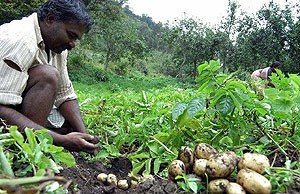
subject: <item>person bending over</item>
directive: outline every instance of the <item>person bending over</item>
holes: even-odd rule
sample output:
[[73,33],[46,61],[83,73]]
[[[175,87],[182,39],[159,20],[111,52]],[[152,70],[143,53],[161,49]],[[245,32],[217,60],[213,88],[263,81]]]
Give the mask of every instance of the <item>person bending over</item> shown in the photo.
[[79,0],[49,0],[44,4],[36,12],[19,20],[15,20],[0,26],[0,120],[0,125],[14,125],[18,126],[21,133],[26,127],[38,130],[46,128],[53,139],[54,144],[65,148],[71,151],[81,151],[93,153],[100,145],[91,143],[94,137],[87,133],[80,111],[77,98],[67,72],[67,55],[68,51],[75,47],[76,40],[81,38],[83,34],[89,31],[93,23],[92,19],[85,9],[85,5]]
[[[268,67],[261,69],[255,70],[251,75],[251,80],[256,80],[260,79],[262,80],[266,80],[269,82],[263,86],[265,87],[263,88],[271,87],[275,87],[273,83],[271,81],[269,77],[270,75],[271,77],[272,73],[276,73],[276,69],[280,69],[283,63],[276,61],[273,63]],[[261,88],[260,86],[259,88]]]

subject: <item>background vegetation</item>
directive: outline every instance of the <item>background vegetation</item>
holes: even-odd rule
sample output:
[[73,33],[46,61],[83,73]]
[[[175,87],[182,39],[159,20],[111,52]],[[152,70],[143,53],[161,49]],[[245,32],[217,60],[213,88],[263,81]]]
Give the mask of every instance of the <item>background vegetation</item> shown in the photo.
[[[274,61],[281,61],[284,65],[282,70],[286,73],[297,73],[299,69],[299,33],[300,29],[299,20],[299,8],[298,3],[294,4],[287,2],[285,7],[281,8],[275,1],[271,1],[263,6],[257,13],[250,15],[240,8],[236,1],[228,0],[227,16],[221,19],[216,26],[208,26],[204,21],[194,18],[182,17],[164,24],[154,22],[151,17],[146,15],[138,16],[133,13],[126,4],[126,0],[85,0],[88,9],[94,18],[95,24],[92,31],[84,36],[76,53],[71,51],[71,58],[75,58],[71,68],[80,68],[74,66],[84,63],[91,63],[102,68],[104,72],[111,72],[122,75],[137,71],[147,74],[160,74],[181,77],[191,77],[195,79],[198,65],[206,61],[220,59],[223,72],[239,71],[239,75],[246,79],[249,73],[258,68],[267,66]],[[0,24],[29,14],[42,4],[46,0],[12,1],[4,0],[0,2]]]

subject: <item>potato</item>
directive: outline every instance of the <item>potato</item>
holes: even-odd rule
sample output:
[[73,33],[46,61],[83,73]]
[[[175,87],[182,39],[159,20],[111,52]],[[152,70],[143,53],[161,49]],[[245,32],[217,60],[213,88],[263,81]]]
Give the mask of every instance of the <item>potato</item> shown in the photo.
[[210,194],[221,194],[225,193],[226,189],[226,187],[229,182],[227,179],[216,179],[211,181],[210,181],[208,185],[208,190]]
[[155,181],[155,179],[153,175],[149,174],[145,174],[145,176],[144,174],[141,180],[141,182],[151,181]]
[[193,166],[193,170],[195,174],[201,177],[202,176],[205,174],[207,164],[208,160],[204,159],[196,159]]
[[226,189],[226,194],[246,194],[246,192],[242,186],[236,183],[232,182],[231,182],[227,184]]
[[238,164],[238,168],[239,170],[241,169],[248,168],[253,170],[261,174],[263,173],[265,168],[269,168],[270,167],[270,163],[268,158],[264,155],[256,153],[244,153]]
[[182,146],[178,153],[178,159],[182,161],[184,163],[187,173],[188,173],[192,172],[193,168],[194,160],[194,154],[192,149],[187,146]]
[[116,175],[112,174],[108,174],[107,178],[107,182],[108,184],[117,186],[117,182],[118,182]]
[[173,181],[175,181],[175,177],[179,175],[183,175],[181,174],[186,173],[186,169],[184,163],[180,160],[174,160],[174,162],[173,160],[169,166],[168,170],[168,174],[169,178]]
[[224,178],[229,176],[234,170],[237,165],[237,157],[235,153],[231,151],[227,151],[229,152],[224,152],[211,155],[211,156],[207,162],[206,168],[206,172],[209,177],[212,178]]
[[93,144],[98,144],[100,141],[99,137],[95,136],[94,135],[92,140],[89,140],[87,141]]
[[130,183],[131,188],[137,188],[139,184],[137,181],[133,180],[131,180]]
[[108,175],[104,173],[100,173],[99,175],[98,173],[97,180],[98,180],[104,183],[106,183]]
[[118,188],[123,189],[121,190],[125,190],[129,188],[129,186],[128,181],[124,179],[125,180],[119,180],[117,184]]
[[237,179],[237,183],[241,185],[248,193],[253,194],[270,194],[272,189],[272,187],[270,181],[262,175],[250,169],[242,169],[238,172]]
[[216,154],[217,152],[211,145],[204,143],[198,143],[195,148],[194,153],[195,157],[199,159],[207,159],[207,161],[212,154]]

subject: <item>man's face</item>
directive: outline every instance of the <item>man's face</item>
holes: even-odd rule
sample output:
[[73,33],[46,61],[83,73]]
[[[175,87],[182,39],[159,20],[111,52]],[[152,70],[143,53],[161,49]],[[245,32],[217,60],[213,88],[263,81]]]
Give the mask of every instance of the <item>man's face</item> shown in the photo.
[[47,35],[43,37],[45,42],[46,47],[53,51],[54,52],[59,54],[65,50],[70,50],[76,46],[75,42],[76,40],[81,38],[81,37],[85,31],[83,27],[77,23],[56,21],[53,21],[49,24],[48,22],[48,28],[46,33],[44,34]]

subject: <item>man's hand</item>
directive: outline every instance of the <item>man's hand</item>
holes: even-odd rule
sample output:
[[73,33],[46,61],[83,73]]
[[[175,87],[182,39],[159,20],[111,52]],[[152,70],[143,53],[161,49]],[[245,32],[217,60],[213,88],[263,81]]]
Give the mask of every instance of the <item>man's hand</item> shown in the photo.
[[[83,151],[91,154],[95,154],[95,153],[99,147],[99,142],[98,138],[88,134],[77,132],[73,132],[62,136],[62,138],[60,142],[58,143],[66,149],[70,151]],[[97,141],[94,143],[95,137]]]

